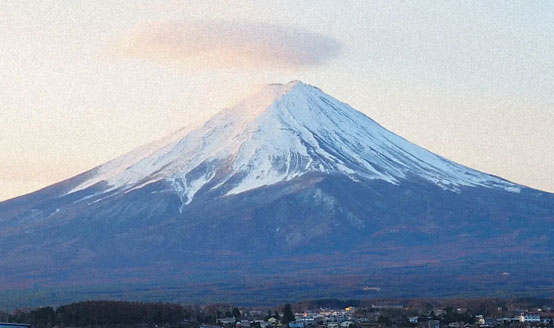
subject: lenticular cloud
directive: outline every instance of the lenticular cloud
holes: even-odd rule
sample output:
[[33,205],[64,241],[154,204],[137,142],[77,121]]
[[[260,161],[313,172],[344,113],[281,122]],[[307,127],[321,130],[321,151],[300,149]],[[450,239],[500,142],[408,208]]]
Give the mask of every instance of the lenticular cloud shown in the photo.
[[334,39],[320,34],[297,29],[262,23],[229,22],[213,21],[202,21],[191,24],[186,24],[174,22],[167,22],[148,25],[136,30],[132,35],[121,42],[119,54],[125,57],[140,58],[201,68],[296,68],[320,64],[337,55],[341,45]]

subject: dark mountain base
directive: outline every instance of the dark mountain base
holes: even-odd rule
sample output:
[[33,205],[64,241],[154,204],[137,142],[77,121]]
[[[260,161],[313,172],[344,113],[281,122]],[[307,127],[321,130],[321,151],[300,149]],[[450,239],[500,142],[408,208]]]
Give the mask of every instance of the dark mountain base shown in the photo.
[[179,210],[181,203],[168,184],[160,182],[101,201],[102,195],[80,200],[74,195],[63,197],[44,197],[26,206],[19,205],[18,199],[0,204],[0,249],[9,251],[0,253],[0,286],[3,296],[21,304],[61,303],[79,299],[108,298],[197,302],[231,301],[238,304],[267,304],[321,297],[359,298],[372,297],[423,297],[548,295],[554,291],[554,255],[554,195],[527,189],[514,193],[482,188],[468,188],[456,193],[443,190],[434,185],[415,179],[399,186],[379,181],[354,182],[346,177],[311,174],[297,179],[233,196],[218,197],[202,189],[191,204]]
[[524,272],[516,272],[506,276],[491,269],[484,271],[477,268],[455,268],[448,269],[428,266],[420,267],[382,269],[366,274],[332,275],[314,278],[314,274],[322,274],[318,272],[304,272],[305,276],[292,274],[281,278],[274,278],[262,276],[240,279],[240,274],[236,272],[230,274],[238,279],[224,279],[205,282],[177,281],[163,282],[102,284],[95,286],[37,287],[27,289],[5,290],[0,293],[0,305],[11,308],[62,304],[80,300],[103,299],[153,301],[184,303],[231,303],[243,306],[273,305],[313,298],[369,299],[377,298],[445,298],[494,297],[507,298],[523,296],[550,297],[554,294],[554,272],[550,271],[538,276],[529,276]]

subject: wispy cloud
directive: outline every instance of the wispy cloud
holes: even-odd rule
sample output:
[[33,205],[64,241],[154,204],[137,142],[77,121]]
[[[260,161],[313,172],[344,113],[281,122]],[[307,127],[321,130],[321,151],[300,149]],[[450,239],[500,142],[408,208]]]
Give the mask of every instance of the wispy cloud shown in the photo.
[[116,52],[120,56],[147,59],[170,64],[176,64],[195,68],[297,68],[322,64],[329,59],[337,55],[340,49],[339,42],[330,37],[300,29],[262,23],[219,21],[201,21],[195,23],[187,24],[175,22],[166,22],[148,25],[138,29],[118,44]]

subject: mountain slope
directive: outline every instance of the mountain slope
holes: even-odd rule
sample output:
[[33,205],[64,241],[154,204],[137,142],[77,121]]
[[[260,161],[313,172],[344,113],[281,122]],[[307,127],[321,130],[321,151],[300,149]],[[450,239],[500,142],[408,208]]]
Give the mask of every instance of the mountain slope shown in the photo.
[[[283,85],[270,85],[233,108],[225,109],[200,127],[182,130],[78,176],[39,191],[0,204],[0,249],[11,250],[0,254],[0,261],[9,268],[0,273],[0,286],[8,288],[51,287],[80,284],[84,274],[90,279],[84,286],[107,286],[113,282],[162,287],[174,282],[188,286],[181,297],[206,298],[196,292],[213,282],[227,290],[240,281],[240,289],[255,291],[267,301],[279,294],[272,286],[277,283],[284,290],[303,291],[297,297],[334,293],[357,296],[369,285],[378,285],[384,295],[405,296],[407,291],[426,296],[449,295],[455,292],[478,291],[506,289],[522,289],[516,280],[507,283],[503,272],[527,278],[524,290],[543,291],[553,283],[554,269],[528,270],[554,257],[554,196],[461,166],[411,143],[384,128],[366,116],[312,86],[296,81]],[[221,291],[220,297],[237,300],[245,292]],[[348,280],[347,286],[341,285],[338,276]]]

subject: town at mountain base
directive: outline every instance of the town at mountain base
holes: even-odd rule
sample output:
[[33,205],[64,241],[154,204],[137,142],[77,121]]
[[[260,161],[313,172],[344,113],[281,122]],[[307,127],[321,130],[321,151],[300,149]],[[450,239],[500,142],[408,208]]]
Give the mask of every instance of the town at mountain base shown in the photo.
[[155,328],[159,327],[192,328],[368,328],[376,327],[409,328],[479,328],[502,327],[554,327],[554,315],[552,299],[531,298],[473,298],[451,299],[375,299],[357,300],[321,299],[267,306],[237,306],[227,303],[201,304],[186,304],[131,302],[127,301],[83,301],[54,307],[48,306],[32,309],[20,309],[5,312],[0,309],[0,316],[14,323],[0,325],[7,328],[44,327],[134,327]]

